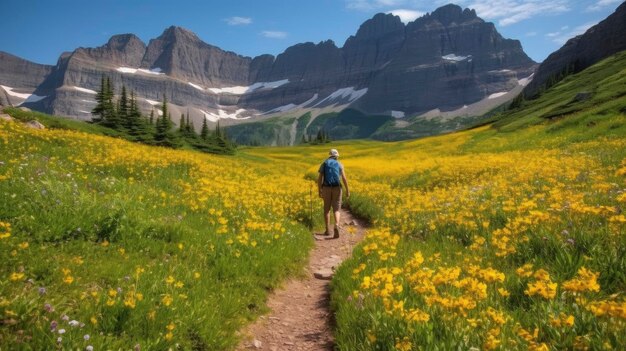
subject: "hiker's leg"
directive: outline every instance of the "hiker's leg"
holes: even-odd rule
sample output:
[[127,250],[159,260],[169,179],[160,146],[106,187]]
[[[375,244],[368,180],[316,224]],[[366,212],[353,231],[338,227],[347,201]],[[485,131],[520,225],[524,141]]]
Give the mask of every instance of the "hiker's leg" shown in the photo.
[[341,187],[337,187],[339,188],[333,188],[333,194],[332,205],[334,212],[335,225],[337,228],[340,224],[340,213],[342,197],[342,191]]
[[329,229],[330,225],[330,208],[327,212],[326,210],[324,214],[325,224],[325,234],[326,234],[330,233]]
[[331,197],[331,188],[327,187],[323,187],[322,190],[322,196],[324,205],[323,206],[323,211],[325,223],[325,234],[329,234],[330,233],[329,229],[330,225],[330,212],[332,203],[331,202],[332,198]]

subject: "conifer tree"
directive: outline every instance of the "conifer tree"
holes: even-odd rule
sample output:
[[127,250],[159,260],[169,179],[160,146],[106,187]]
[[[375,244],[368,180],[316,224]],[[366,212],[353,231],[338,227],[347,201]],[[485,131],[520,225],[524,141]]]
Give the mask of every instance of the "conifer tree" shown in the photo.
[[127,129],[130,129],[131,125],[129,118],[129,111],[130,113],[128,97],[126,88],[123,84],[120,98],[118,104],[118,115],[122,125],[124,127]]
[[119,130],[121,125],[120,120],[113,101],[114,97],[114,91],[109,77],[106,77],[105,86],[103,97],[104,123],[107,126],[114,129]]
[[129,106],[128,119],[128,124],[127,129],[130,136],[135,140],[144,142],[150,140],[151,138],[148,128],[147,122],[143,116],[142,116],[137,104],[137,102],[134,91],[131,91],[130,102]]
[[202,140],[208,140],[209,134],[209,130],[206,118],[203,118],[203,122],[201,131],[200,136]]
[[105,83],[106,85],[105,75],[103,74],[101,78],[100,90],[97,93],[95,98],[96,104],[91,113],[95,116],[91,119],[96,123],[101,123],[104,119],[105,111],[104,107],[105,95]]
[[165,142],[167,133],[170,127],[169,124],[167,104],[167,100],[164,94],[163,101],[161,111],[161,116],[157,118],[156,125],[156,129],[154,139],[157,145],[161,145]]
[[178,130],[180,134],[184,136],[187,129],[186,126],[185,116],[184,113],[182,113],[180,119],[179,124],[179,128]]

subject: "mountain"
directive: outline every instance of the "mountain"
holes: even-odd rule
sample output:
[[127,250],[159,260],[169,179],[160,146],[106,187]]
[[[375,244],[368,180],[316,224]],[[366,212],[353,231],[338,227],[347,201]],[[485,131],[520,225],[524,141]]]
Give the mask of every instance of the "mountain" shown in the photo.
[[[149,112],[166,95],[170,103],[173,116],[188,111],[198,127],[204,117],[212,122],[220,121],[226,125],[262,121],[272,116],[311,113],[310,125],[317,116],[324,113],[337,112],[349,107],[367,116],[384,115],[398,118],[428,114],[482,113],[511,98],[527,83],[537,65],[524,52],[519,41],[502,38],[493,24],[480,19],[474,11],[454,5],[446,5],[406,25],[392,14],[378,14],[363,23],[354,35],[348,38],[341,48],[330,40],[317,43],[304,43],[291,46],[278,56],[266,55],[250,58],[205,43],[193,33],[183,28],[172,26],[146,44],[133,34],[115,35],[103,46],[95,48],[81,48],[62,54],[55,66],[38,65],[7,54],[0,55],[0,83],[15,102],[40,111],[82,119],[91,119],[95,91],[99,88],[102,75],[109,75],[118,93],[123,85],[136,92],[142,109]],[[30,100],[18,99],[33,94]]]
[[587,30],[584,34],[575,37],[567,41],[565,45],[550,55],[546,59],[539,67],[532,80],[524,90],[523,93],[526,98],[531,98],[569,74],[579,72],[601,60],[626,49],[626,2],[624,2],[614,12],[601,22]]

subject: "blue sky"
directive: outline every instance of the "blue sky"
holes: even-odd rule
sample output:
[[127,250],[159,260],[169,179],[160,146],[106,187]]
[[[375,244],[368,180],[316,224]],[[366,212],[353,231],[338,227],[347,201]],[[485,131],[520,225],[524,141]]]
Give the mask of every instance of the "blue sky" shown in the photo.
[[[291,45],[308,41],[317,42],[331,38],[340,47],[350,35],[356,32],[360,24],[378,12],[392,12],[400,15],[405,22],[451,1],[436,0],[255,0],[203,1],[169,0],[165,1],[115,0],[102,1],[76,0],[37,1],[29,0],[2,0],[2,10],[0,50],[40,63],[54,64],[63,51],[70,51],[78,47],[93,47],[103,45],[112,34],[135,33],[145,42],[160,35],[167,26],[176,25],[192,30],[205,42],[247,56],[254,56],[267,53],[276,55]],[[536,61],[542,61],[547,55],[560,47],[569,38],[581,33],[610,14],[624,0],[456,0],[455,4],[475,9],[481,18],[495,23],[498,30],[504,37],[519,39],[528,55]]]

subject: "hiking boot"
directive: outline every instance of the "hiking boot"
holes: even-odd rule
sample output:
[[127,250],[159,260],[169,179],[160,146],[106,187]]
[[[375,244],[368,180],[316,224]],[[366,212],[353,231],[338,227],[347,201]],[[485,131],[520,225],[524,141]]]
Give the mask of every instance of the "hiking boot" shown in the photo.
[[334,229],[334,233],[333,237],[334,239],[338,239],[340,235],[340,231],[338,226],[335,226]]

